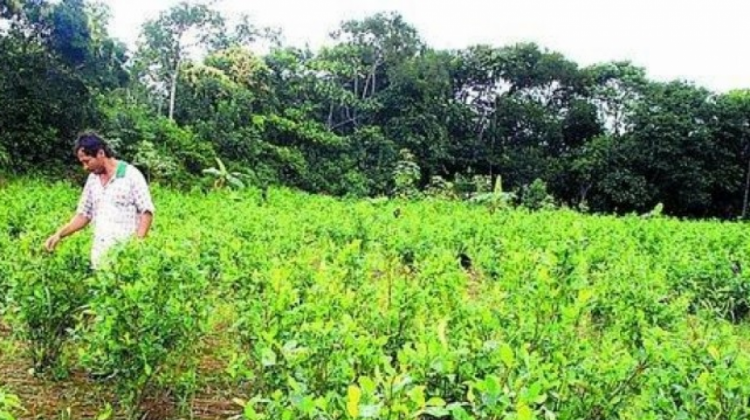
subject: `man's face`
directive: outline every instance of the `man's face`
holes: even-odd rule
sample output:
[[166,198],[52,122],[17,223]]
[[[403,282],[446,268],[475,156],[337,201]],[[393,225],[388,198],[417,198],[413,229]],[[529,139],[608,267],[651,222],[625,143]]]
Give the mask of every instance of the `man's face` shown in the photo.
[[87,171],[98,175],[104,173],[105,169],[105,165],[106,157],[103,150],[97,152],[96,156],[90,156],[85,153],[82,148],[77,151],[77,156],[83,167]]

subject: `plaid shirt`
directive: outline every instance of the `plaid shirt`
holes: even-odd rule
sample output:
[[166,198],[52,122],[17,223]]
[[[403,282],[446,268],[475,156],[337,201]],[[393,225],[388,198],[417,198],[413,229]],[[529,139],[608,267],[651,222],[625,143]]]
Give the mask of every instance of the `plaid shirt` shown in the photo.
[[102,185],[99,176],[95,174],[90,174],[87,180],[78,205],[77,212],[92,221],[94,232],[94,239],[91,252],[91,260],[94,267],[98,266],[104,253],[119,242],[133,236],[137,231],[140,214],[147,212],[154,213],[154,207],[146,180],[142,174],[137,168],[119,160],[116,173],[106,185]]

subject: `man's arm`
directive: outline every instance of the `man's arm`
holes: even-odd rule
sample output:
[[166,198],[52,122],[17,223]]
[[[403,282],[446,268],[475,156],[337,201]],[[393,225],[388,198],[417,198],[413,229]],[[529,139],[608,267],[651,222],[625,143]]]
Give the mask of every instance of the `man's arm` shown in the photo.
[[91,176],[87,181],[78,204],[76,213],[67,224],[63,226],[54,234],[47,239],[45,243],[45,247],[49,252],[53,251],[62,238],[71,235],[87,226],[93,217],[94,208],[94,204],[90,186]]
[[140,214],[138,226],[136,234],[137,238],[144,239],[147,235],[153,220],[153,215],[151,211],[147,211]]
[[83,214],[77,213],[67,224],[62,227],[54,234],[47,239],[45,243],[45,248],[49,251],[53,251],[62,238],[69,236],[78,231],[86,227],[91,220]]
[[135,206],[139,216],[138,224],[136,232],[136,237],[143,240],[147,235],[151,226],[155,212],[155,208],[151,196],[150,190],[144,176],[133,166],[133,175],[132,192]]

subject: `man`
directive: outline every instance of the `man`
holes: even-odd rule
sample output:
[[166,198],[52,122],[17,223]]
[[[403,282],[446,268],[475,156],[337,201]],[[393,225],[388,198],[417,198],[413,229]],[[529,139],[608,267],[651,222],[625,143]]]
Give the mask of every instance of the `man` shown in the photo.
[[134,236],[141,239],[146,237],[153,219],[154,209],[148,185],[142,173],[135,167],[125,162],[116,159],[106,141],[94,133],[85,133],[76,140],[74,151],[83,168],[90,173],[79,201],[76,213],[70,221],[46,240],[45,246],[48,251],[53,251],[61,239],[82,229],[92,222],[94,227],[94,237],[91,253],[92,268],[98,268],[106,252],[113,246]]

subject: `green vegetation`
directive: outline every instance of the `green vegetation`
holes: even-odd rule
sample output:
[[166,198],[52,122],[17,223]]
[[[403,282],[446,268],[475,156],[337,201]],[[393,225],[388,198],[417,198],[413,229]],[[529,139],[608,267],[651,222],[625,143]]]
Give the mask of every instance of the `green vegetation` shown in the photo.
[[[90,240],[85,233],[69,239],[54,256],[41,251],[43,239],[76,200],[77,188],[28,180],[10,183],[0,190],[0,231],[0,283],[2,320],[15,335],[3,339],[27,343],[24,369],[34,368],[35,375],[67,383],[66,372],[85,372],[93,378],[92,389],[108,389],[120,397],[100,402],[99,410],[138,416],[154,394],[185,402],[208,385],[222,383],[226,392],[214,398],[235,399],[236,412],[248,419],[454,418],[469,419],[748,418],[750,328],[750,234],[743,224],[680,221],[659,215],[614,217],[584,215],[570,210],[536,210],[493,205],[492,201],[453,201],[442,199],[344,200],[276,188],[184,193],[155,187],[159,216],[149,239],[120,248],[108,269],[93,274],[81,266]],[[221,367],[209,373],[197,369],[207,349],[221,356]],[[11,381],[1,386],[24,399],[23,389]],[[220,328],[223,339],[212,339]]]
[[497,46],[476,45],[457,50],[439,50],[426,45],[415,28],[397,14],[385,12],[341,24],[327,47],[314,51],[282,45],[278,32],[254,25],[249,19],[229,19],[203,3],[179,3],[140,27],[140,42],[130,50],[107,33],[109,12],[99,4],[83,0],[0,0],[0,171],[0,175],[38,174],[75,179],[70,145],[78,131],[94,129],[115,142],[119,156],[139,166],[151,181],[189,188],[202,182],[204,171],[215,168],[215,183],[285,186],[335,196],[413,195],[440,180],[456,184],[475,176],[502,177],[505,191],[543,205],[548,194],[569,206],[604,213],[647,212],[661,202],[666,215],[731,219],[747,217],[750,192],[750,95],[746,89],[716,94],[686,81],[657,82],[646,78],[646,70],[631,62],[608,62],[582,67],[561,54],[532,43]]
[[[686,81],[655,82],[633,62],[610,62],[581,67],[562,55],[532,43],[501,46],[477,45],[451,51],[432,49],[398,13],[382,13],[340,24],[331,45],[316,51],[283,46],[278,33],[242,18],[235,25],[207,4],[178,3],[141,27],[141,41],[133,51],[107,34],[108,9],[87,0],[0,0],[0,323],[0,420],[35,418],[367,419],[750,419],[750,234],[745,223],[750,201],[750,90],[714,93]],[[83,179],[70,148],[77,132],[94,128],[111,141],[118,157],[137,165],[149,179],[158,212],[148,239],[121,245],[99,272],[88,268],[90,238],[85,233],[66,240],[53,255],[42,250],[43,241],[74,208]],[[208,401],[222,405],[218,411],[195,409]],[[271,47],[261,55],[259,42]]]
[[15,420],[14,413],[21,411],[21,405],[19,399],[14,394],[9,394],[0,387],[0,419],[5,420]]

